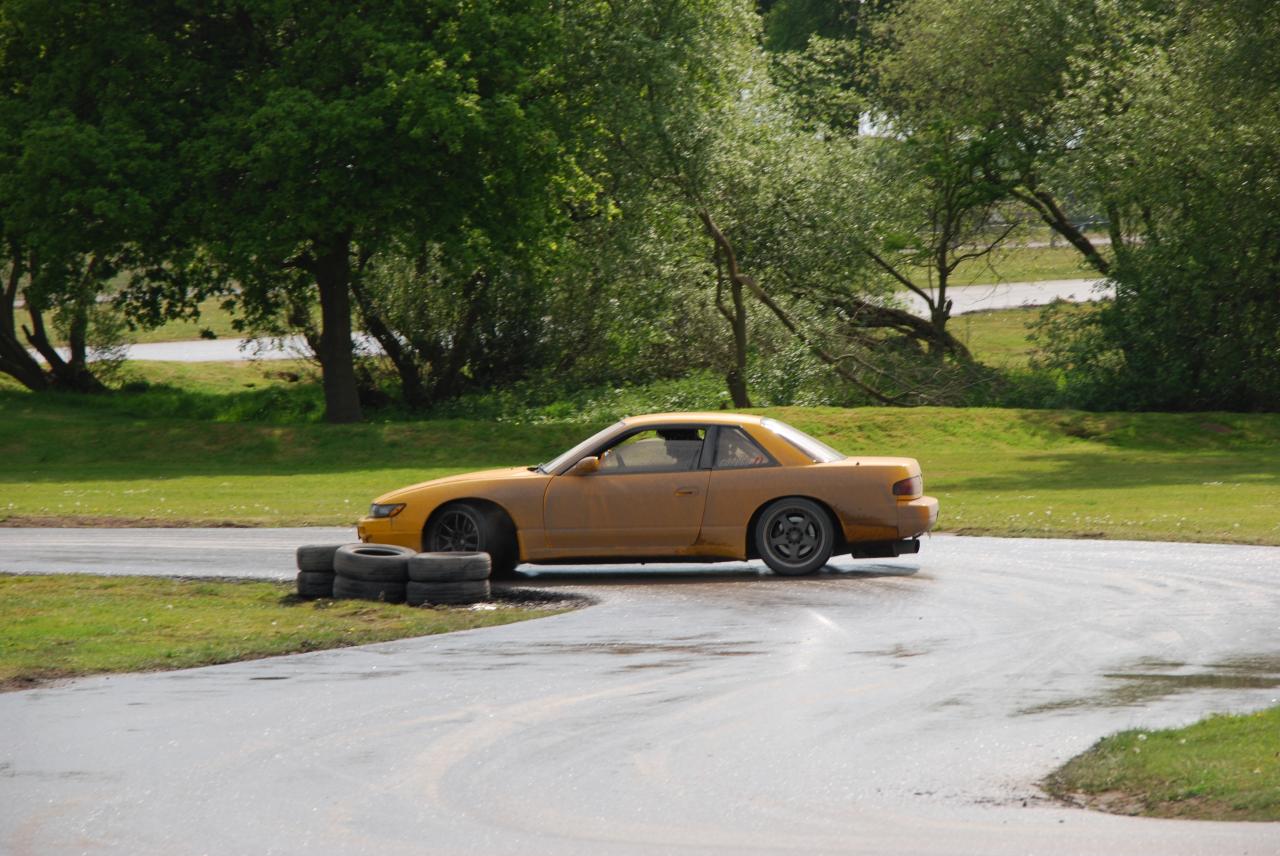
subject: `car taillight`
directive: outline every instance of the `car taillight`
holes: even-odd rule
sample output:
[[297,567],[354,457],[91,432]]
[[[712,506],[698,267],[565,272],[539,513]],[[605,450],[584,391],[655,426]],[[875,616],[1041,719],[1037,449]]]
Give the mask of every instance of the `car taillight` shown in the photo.
[[921,475],[917,475],[897,482],[893,485],[892,491],[895,496],[917,496],[923,494],[923,481]]

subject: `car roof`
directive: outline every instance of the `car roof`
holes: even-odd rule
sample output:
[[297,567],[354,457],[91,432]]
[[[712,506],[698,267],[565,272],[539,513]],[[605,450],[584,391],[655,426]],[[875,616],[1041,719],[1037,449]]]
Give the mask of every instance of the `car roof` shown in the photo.
[[764,417],[754,415],[717,411],[711,412],[686,412],[647,414],[625,418],[621,422],[632,427],[678,422],[683,423],[691,422],[707,424],[724,425],[759,424]]

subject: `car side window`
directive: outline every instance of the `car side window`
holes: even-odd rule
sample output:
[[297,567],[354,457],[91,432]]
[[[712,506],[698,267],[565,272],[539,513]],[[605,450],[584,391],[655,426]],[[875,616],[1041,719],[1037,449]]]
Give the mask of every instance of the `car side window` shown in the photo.
[[744,432],[736,427],[720,427],[713,466],[717,469],[731,469],[770,466],[772,461],[762,448]]
[[645,472],[650,473],[690,471],[698,468],[706,431],[700,428],[658,428],[641,431],[631,435],[601,454],[600,472],[617,474]]

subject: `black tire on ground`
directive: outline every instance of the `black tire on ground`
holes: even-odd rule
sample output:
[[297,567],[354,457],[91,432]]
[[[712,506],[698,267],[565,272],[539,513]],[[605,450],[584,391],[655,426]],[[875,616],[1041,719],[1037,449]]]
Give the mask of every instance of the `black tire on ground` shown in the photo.
[[334,573],[334,554],[341,545],[305,545],[297,548],[296,555],[296,560],[298,571]]
[[411,605],[434,604],[463,604],[487,601],[492,596],[488,580],[469,580],[452,582],[409,582],[406,587],[407,602]]
[[302,571],[297,574],[296,581],[298,596],[305,598],[332,598],[335,575],[331,573],[308,571]]
[[359,599],[392,603],[403,603],[406,597],[406,583],[389,581],[367,581],[348,578],[340,574],[334,577],[333,597],[337,599]]
[[518,561],[518,548],[515,528],[508,516],[499,508],[455,501],[443,507],[431,518],[424,532],[422,548],[424,552],[487,552],[491,560],[491,576],[495,578],[512,576]]
[[378,544],[349,544],[341,546],[335,553],[334,564],[337,573],[350,579],[371,582],[403,582],[407,580],[407,560],[416,553],[411,549],[394,545]]
[[775,574],[790,576],[810,574],[824,566],[832,555],[835,539],[834,525],[828,512],[812,500],[797,497],[778,499],[767,506],[757,521],[753,535],[757,552]]
[[428,553],[423,552],[408,559],[408,577],[411,582],[441,582],[487,580],[492,569],[489,554],[481,552],[450,552]]

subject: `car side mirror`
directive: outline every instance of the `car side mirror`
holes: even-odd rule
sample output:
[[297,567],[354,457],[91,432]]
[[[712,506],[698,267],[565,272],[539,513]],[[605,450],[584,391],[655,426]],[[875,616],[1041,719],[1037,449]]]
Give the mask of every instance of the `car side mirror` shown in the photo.
[[589,456],[578,461],[567,473],[567,475],[574,476],[584,476],[598,471],[600,466],[600,459],[593,456]]

